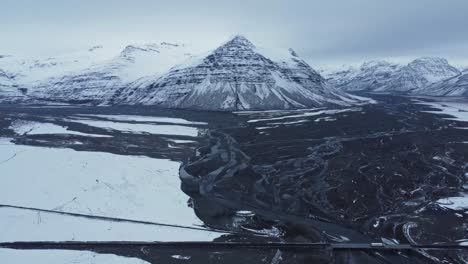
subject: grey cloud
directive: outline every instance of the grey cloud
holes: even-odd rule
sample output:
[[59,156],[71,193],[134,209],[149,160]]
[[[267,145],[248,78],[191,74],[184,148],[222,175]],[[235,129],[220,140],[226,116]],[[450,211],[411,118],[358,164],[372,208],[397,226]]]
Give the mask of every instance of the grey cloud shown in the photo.
[[0,30],[2,37],[0,44],[0,53],[54,52],[99,43],[106,45],[122,45],[133,42],[171,40],[193,42],[197,46],[211,48],[232,34],[244,34],[253,41],[264,46],[293,47],[303,56],[315,61],[361,60],[372,57],[412,56],[434,55],[468,61],[468,1],[464,0],[387,0],[294,0],[235,0],[229,1],[199,0],[148,1],[141,0],[127,1],[119,0],[95,1],[87,0],[73,1],[45,0],[3,0],[2,7],[5,11],[0,18]]

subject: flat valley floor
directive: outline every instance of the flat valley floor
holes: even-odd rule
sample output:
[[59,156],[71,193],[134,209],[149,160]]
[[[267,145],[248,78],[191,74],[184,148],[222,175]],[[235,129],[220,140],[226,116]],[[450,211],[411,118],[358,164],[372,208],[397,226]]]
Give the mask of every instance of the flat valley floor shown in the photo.
[[[468,102],[461,99],[448,100],[371,95],[379,103],[342,109],[319,109],[226,113],[160,109],[149,107],[103,107],[60,105],[36,106],[0,105],[0,242],[106,241],[175,242],[179,241],[278,243],[369,243],[468,246]],[[354,250],[271,248],[161,247],[139,244],[94,245],[6,246],[0,249],[0,258],[10,263],[198,263],[467,263],[468,249],[440,250]]]

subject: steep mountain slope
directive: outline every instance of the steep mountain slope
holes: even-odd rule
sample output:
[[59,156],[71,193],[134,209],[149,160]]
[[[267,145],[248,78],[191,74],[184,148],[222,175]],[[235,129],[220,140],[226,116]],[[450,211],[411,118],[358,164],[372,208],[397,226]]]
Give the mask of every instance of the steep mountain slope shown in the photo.
[[118,93],[109,103],[118,104],[134,104],[155,105],[174,108],[187,108],[211,110],[281,109],[302,108],[329,105],[347,105],[361,102],[366,100],[336,90],[326,82],[324,78],[314,70],[293,51],[281,52],[273,52],[258,48],[245,38],[241,36],[237,36],[204,57],[195,59],[187,65],[173,68],[166,74],[156,79],[148,78],[141,79]]
[[412,93],[416,95],[444,96],[468,96],[468,70],[467,70],[456,76],[450,78],[419,89],[413,91]]
[[184,45],[165,43],[159,44],[128,45],[118,56],[106,61],[94,64],[82,70],[50,78],[42,82],[29,94],[36,98],[49,99],[73,102],[74,101],[101,103],[112,98],[118,90],[141,77],[151,75],[159,75],[178,63],[189,57]]
[[458,75],[461,72],[456,68],[450,65],[446,59],[438,58],[425,57],[416,59],[408,64],[404,66],[383,61],[373,61],[365,63],[357,70],[353,69],[346,71],[342,71],[336,72],[328,76],[332,82],[338,87],[346,91],[366,91],[388,93],[395,93],[404,94],[409,93],[413,90],[422,88],[432,84]]

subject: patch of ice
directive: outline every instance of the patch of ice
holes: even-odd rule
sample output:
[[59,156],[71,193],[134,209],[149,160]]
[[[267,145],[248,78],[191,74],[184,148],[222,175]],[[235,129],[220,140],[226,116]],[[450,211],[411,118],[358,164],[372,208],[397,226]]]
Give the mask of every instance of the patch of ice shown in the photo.
[[257,229],[249,228],[242,226],[241,228],[244,230],[254,233],[258,235],[264,236],[275,237],[281,237],[283,234],[283,232],[279,229],[277,227],[273,227],[269,229]]
[[165,125],[145,124],[141,124],[127,123],[107,121],[92,120],[72,119],[67,120],[67,121],[79,123],[91,126],[100,128],[117,130],[119,131],[133,133],[147,133],[151,134],[172,135],[177,135],[195,137],[198,135],[198,129],[194,127],[178,125]]
[[289,125],[305,123],[311,121],[309,120],[304,119],[304,120],[291,121],[287,122],[276,122],[268,123],[268,125]]
[[452,116],[455,118],[446,118],[444,119],[459,121],[468,122],[468,103],[454,102],[419,102],[416,104],[419,104],[426,105],[440,110],[442,111],[423,111],[423,112],[435,114],[443,114]]
[[465,193],[458,197],[452,197],[440,199],[436,201],[436,203],[443,207],[448,208],[454,210],[468,210],[468,194]]
[[79,108],[83,106],[77,105],[66,104],[56,103],[57,104],[51,103],[46,103],[45,105],[35,106],[28,106],[28,108]]
[[205,122],[199,122],[189,121],[185,119],[179,118],[162,117],[150,116],[127,115],[109,115],[89,114],[81,114],[76,116],[93,117],[98,117],[103,118],[114,121],[125,121],[148,122],[160,122],[176,124],[193,125],[207,125],[207,123]]
[[314,112],[305,112],[298,114],[282,116],[269,118],[259,119],[253,119],[248,121],[248,123],[253,123],[265,121],[281,120],[295,118],[301,118],[305,117],[314,116],[325,114],[331,115],[345,112],[356,111],[361,111],[361,109],[353,108],[349,109],[329,110],[322,110]]
[[236,215],[243,216],[251,216],[255,215],[254,212],[246,210],[239,210],[241,211],[237,211],[236,214]]
[[39,264],[113,264],[117,263],[122,264],[143,264],[148,262],[140,259],[127,257],[123,257],[111,254],[103,254],[87,251],[56,250],[26,250],[4,249],[0,249],[0,258],[4,264],[32,264],[30,263]]
[[169,141],[180,144],[192,143],[196,143],[196,141],[188,140],[182,140],[172,139],[168,139],[168,141]]
[[256,127],[255,129],[259,130],[272,129],[279,127],[280,126],[275,126],[267,127],[269,126],[265,127]]
[[315,122],[320,122],[324,121],[327,122],[336,121],[336,118],[330,117],[322,117],[317,119],[316,118]]
[[11,124],[11,128],[19,135],[25,135],[48,134],[65,134],[85,136],[96,137],[113,137],[108,135],[90,134],[69,130],[67,127],[58,125],[51,123],[44,123],[32,121],[16,120]]
[[170,256],[175,259],[182,260],[190,260],[191,258],[191,256],[175,255]]
[[317,111],[323,109],[321,108],[309,108],[307,109],[286,110],[260,110],[242,111],[237,111],[233,112],[234,114],[241,115],[249,115],[263,113],[285,113],[285,114],[297,112],[312,111]]
[[400,244],[400,242],[394,238],[386,238],[382,237],[381,239],[382,243],[386,244],[387,245],[396,245]]

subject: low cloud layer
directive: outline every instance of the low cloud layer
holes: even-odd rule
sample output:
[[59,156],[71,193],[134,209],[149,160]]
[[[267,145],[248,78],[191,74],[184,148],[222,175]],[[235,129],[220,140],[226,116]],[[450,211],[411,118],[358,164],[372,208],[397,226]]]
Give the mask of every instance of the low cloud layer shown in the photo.
[[372,0],[331,0],[326,1],[308,0],[295,1],[273,0],[248,0],[225,1],[203,0],[174,0],[170,1],[136,0],[132,1],[114,0],[101,1],[81,0],[62,1],[58,0],[2,0],[0,54],[37,55],[49,55],[83,48],[98,44],[106,46],[120,47],[133,42],[177,41],[191,43],[200,50],[212,48],[232,35],[242,34],[261,46],[284,47],[293,47],[301,56],[306,58],[313,64],[360,62],[372,58],[383,58],[408,59],[420,56],[441,56],[455,62],[468,62],[468,0],[394,0],[390,1]]

